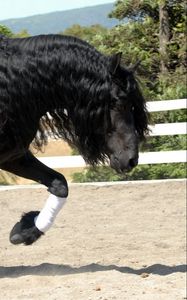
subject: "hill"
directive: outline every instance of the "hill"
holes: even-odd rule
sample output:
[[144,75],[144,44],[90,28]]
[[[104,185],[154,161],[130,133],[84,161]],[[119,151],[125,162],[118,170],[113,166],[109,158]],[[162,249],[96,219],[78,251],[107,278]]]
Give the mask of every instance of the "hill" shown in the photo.
[[82,26],[89,26],[99,24],[105,27],[110,28],[118,24],[118,20],[108,18],[108,14],[112,11],[113,6],[112,2],[108,4],[106,4],[88,7],[63,11],[54,12],[45,14],[32,16],[23,18],[11,19],[0,21],[0,24],[4,25],[8,27],[15,33],[17,33],[22,30],[25,29],[32,35],[42,34],[57,33],[66,29],[70,27],[74,24],[78,24]]

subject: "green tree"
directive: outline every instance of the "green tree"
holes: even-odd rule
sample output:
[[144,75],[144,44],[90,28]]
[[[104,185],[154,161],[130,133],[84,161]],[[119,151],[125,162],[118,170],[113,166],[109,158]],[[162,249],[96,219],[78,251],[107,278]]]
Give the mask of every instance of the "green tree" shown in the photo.
[[[126,17],[136,22],[144,22],[147,18],[151,18],[158,27],[159,43],[160,65],[160,70],[162,74],[168,71],[170,58],[171,58],[173,54],[171,50],[174,48],[175,55],[176,57],[176,48],[178,48],[178,56],[183,57],[183,60],[185,55],[184,50],[185,38],[184,40],[185,17],[185,1],[183,0],[122,0],[118,0],[115,5],[115,9],[111,12],[110,16],[121,20]],[[175,66],[175,62],[173,66]]]
[[30,35],[26,29],[24,29],[19,32],[15,34],[14,33],[14,37],[19,38],[23,38],[31,36]]
[[68,35],[75,36],[88,42],[91,43],[93,39],[101,34],[105,34],[108,30],[104,27],[98,24],[90,26],[91,27],[81,26],[79,24],[75,24],[71,27],[66,29],[63,33],[63,34]]
[[11,30],[7,27],[3,25],[0,24],[0,33],[1,35],[5,35],[11,37],[13,36],[13,34]]

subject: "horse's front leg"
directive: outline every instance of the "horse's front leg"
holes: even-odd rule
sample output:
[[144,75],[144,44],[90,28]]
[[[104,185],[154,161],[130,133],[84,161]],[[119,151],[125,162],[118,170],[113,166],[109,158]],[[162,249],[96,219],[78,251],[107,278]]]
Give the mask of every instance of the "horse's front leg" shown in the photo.
[[61,174],[49,168],[43,164],[38,160],[28,151],[25,155],[20,158],[13,161],[7,162],[2,164],[1,168],[22,177],[36,181],[47,186],[50,193],[45,205],[41,211],[33,211],[25,214],[18,223],[15,224],[10,233],[10,241],[14,244],[18,244],[23,243],[27,245],[31,244],[35,241],[50,228],[54,221],[57,214],[60,210],[66,201],[68,194],[68,186],[65,177]]

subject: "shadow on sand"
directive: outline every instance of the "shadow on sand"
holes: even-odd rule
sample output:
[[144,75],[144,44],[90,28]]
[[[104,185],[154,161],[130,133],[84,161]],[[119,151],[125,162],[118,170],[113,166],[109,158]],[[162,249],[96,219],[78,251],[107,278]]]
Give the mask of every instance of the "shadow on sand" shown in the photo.
[[105,265],[94,264],[78,267],[73,267],[66,265],[45,263],[35,266],[20,266],[4,267],[0,266],[0,278],[12,278],[30,275],[49,276],[59,275],[60,276],[73,274],[77,274],[91,272],[96,272],[109,271],[114,270],[123,273],[129,274],[140,275],[143,273],[153,274],[163,276],[178,272],[185,273],[187,270],[187,265],[169,266],[164,265],[160,264],[156,264],[143,268],[139,269],[135,269],[128,267],[120,267],[115,265],[103,266]]

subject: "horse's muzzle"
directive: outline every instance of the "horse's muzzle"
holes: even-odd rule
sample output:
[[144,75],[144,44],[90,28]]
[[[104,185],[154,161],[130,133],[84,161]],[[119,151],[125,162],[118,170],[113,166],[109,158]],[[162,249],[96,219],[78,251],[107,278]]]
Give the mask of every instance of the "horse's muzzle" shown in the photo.
[[130,172],[136,165],[137,167],[138,161],[138,154],[134,153],[133,156],[130,152],[129,154],[127,153],[123,154],[122,156],[121,152],[119,155],[112,154],[110,157],[110,166],[114,169],[119,173],[121,173]]

